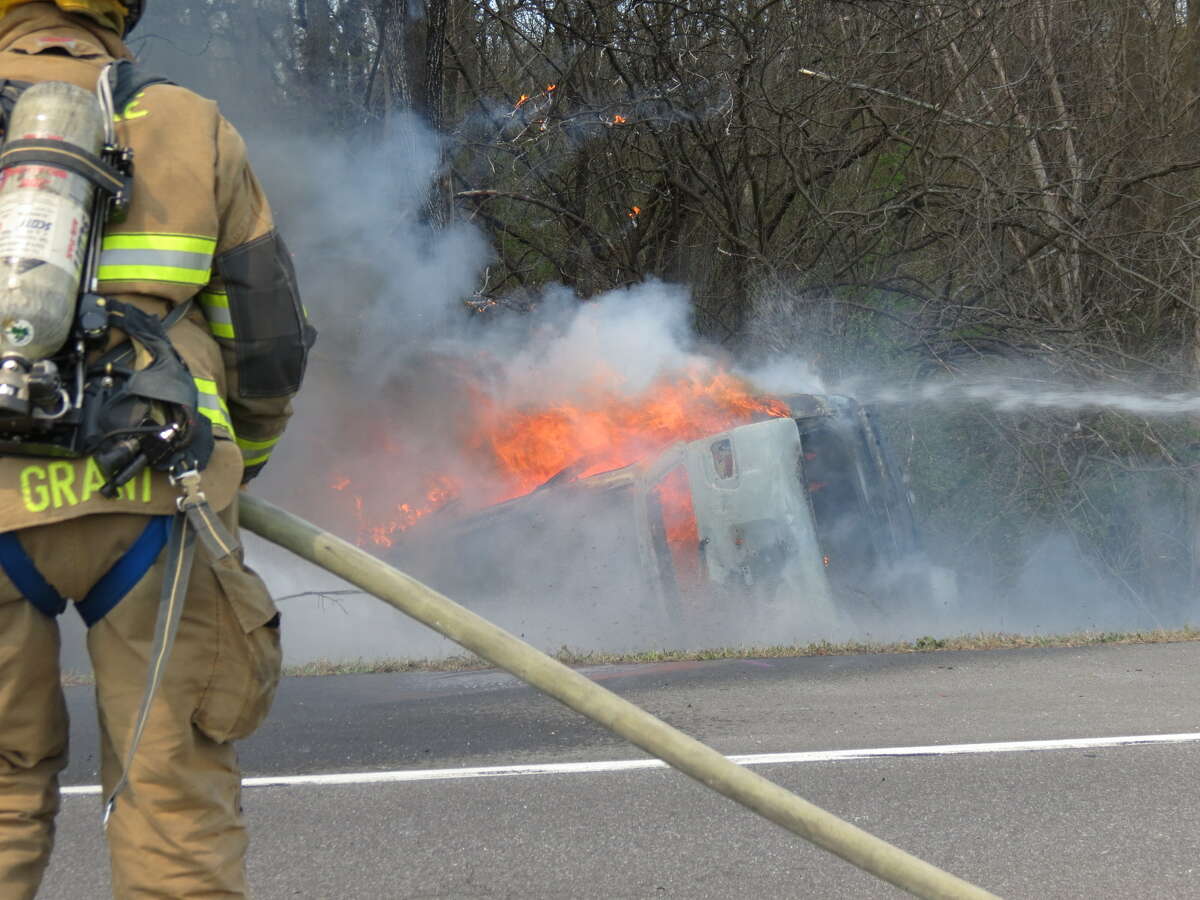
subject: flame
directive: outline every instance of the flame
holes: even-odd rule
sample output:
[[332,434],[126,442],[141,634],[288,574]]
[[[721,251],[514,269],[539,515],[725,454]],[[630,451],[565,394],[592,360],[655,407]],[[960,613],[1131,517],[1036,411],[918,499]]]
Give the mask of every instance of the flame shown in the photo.
[[[522,109],[533,97],[531,95],[522,93],[507,116],[511,119],[517,111]],[[536,95],[540,98],[552,99],[552,94],[557,89],[557,84],[547,84],[545,90]],[[539,128],[544,131],[546,127],[546,122],[542,119],[540,123],[535,122],[534,124],[539,124]],[[540,105],[544,107],[545,103]]]
[[617,125],[626,124],[627,120],[624,116],[615,113],[609,123],[611,125]]
[[655,486],[655,492],[662,514],[666,538],[679,588],[684,594],[688,594],[700,587],[705,581],[705,574],[702,570],[699,546],[699,534],[686,471],[681,465],[673,470]]
[[[416,504],[407,502],[398,503],[382,518],[368,514],[366,500],[363,494],[353,494],[353,504],[358,533],[357,543],[362,547],[368,543],[383,547],[391,547],[394,543],[394,535],[407,529],[426,516],[440,509],[458,496],[459,490],[455,482],[448,477],[439,475],[429,478],[422,502]],[[348,476],[338,476],[330,487],[342,492],[354,483]]]
[[627,211],[627,216],[632,219],[640,215],[642,209],[638,206],[635,205],[630,207],[628,213]]
[[[788,405],[777,399],[759,395],[750,384],[712,361],[696,361],[681,371],[661,375],[642,390],[630,391],[617,371],[599,368],[567,395],[532,408],[503,405],[477,385],[468,385],[471,409],[463,452],[473,456],[479,468],[493,472],[489,485],[469,490],[452,475],[436,470],[437,460],[394,446],[388,448],[393,468],[417,488],[397,502],[376,484],[356,488],[349,475],[335,476],[330,488],[352,495],[359,545],[392,546],[401,533],[460,497],[474,507],[499,502],[529,493],[557,475],[579,479],[651,458],[671,444],[693,440],[764,418],[789,416]],[[682,474],[662,480],[656,492],[678,572],[699,572],[696,524],[686,477]]]
[[684,372],[658,378],[644,390],[632,396],[620,392],[621,382],[614,372],[597,372],[574,404],[565,402],[535,411],[514,411],[493,418],[478,431],[476,441],[487,448],[511,487],[504,499],[527,493],[570,466],[579,466],[578,478],[625,466],[651,455],[676,442],[692,440],[761,418],[787,416],[790,410],[780,401],[756,395],[748,383],[723,368],[698,362]]

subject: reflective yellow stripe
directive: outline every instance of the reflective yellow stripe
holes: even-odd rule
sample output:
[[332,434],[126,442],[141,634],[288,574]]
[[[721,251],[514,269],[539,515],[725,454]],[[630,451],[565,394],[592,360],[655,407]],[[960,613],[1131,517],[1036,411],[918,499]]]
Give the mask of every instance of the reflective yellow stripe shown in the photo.
[[101,264],[98,268],[98,278],[102,281],[159,281],[201,286],[209,281],[212,269],[197,269],[166,266],[140,265],[107,265]]
[[199,394],[199,404],[198,411],[207,418],[216,426],[223,428],[232,436],[236,438],[227,406],[224,400],[218,392],[216,383],[211,380],[198,377],[193,378]]
[[216,239],[183,235],[144,233],[105,235],[102,240],[102,250],[169,250],[212,255],[216,246]]
[[211,333],[218,338],[235,339],[235,332],[229,306],[229,299],[227,294],[223,292],[202,292],[198,297],[198,301],[207,320]]
[[201,406],[198,411],[205,417],[208,418],[213,425],[217,427],[221,427],[232,433],[232,427],[227,418],[220,410]]
[[199,294],[199,301],[205,308],[224,309],[229,309],[229,299],[227,294],[223,292],[211,291],[206,291]]
[[237,444],[244,449],[255,450],[267,450],[273,448],[281,438],[278,436],[273,438],[261,441],[256,441],[244,438],[237,438]]
[[110,234],[103,237],[97,277],[103,281],[156,281],[192,285],[205,285],[209,280],[216,239],[189,235],[146,233]]
[[261,441],[256,441],[243,438],[236,438],[236,442],[243,452],[243,463],[247,468],[267,461],[270,457],[274,447],[280,439],[279,435],[273,438]]

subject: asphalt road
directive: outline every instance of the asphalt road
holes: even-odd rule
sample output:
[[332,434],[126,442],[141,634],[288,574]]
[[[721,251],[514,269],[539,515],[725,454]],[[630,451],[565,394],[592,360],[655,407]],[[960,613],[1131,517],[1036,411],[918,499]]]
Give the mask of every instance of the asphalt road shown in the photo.
[[[606,770],[341,784],[284,784],[247,788],[244,801],[252,832],[250,875],[257,898],[846,898],[898,896],[898,892],[668,769]],[[1072,649],[728,661],[592,668],[586,674],[729,755],[1200,733],[1200,643]],[[1200,897],[1200,743],[1188,741],[1014,752],[908,753],[878,758],[805,761],[757,766],[757,771],[883,838],[1006,897]],[[246,776],[289,776],[639,759],[645,755],[500,672],[290,678],[283,686],[271,720],[241,750]],[[59,847],[40,896],[61,900],[105,896],[107,877],[96,796],[67,796],[60,820]],[[75,753],[64,783],[77,786],[96,782],[90,689],[69,690]]]

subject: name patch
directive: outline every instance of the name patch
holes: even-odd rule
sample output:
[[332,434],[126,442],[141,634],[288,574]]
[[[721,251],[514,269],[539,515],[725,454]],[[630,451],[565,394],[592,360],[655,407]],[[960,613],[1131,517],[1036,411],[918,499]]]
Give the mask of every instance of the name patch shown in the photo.
[[[31,464],[21,470],[20,481],[22,499],[26,510],[34,513],[80,505],[100,496],[100,489],[107,481],[93,458],[88,457],[81,476],[77,464],[62,460]],[[119,489],[115,499],[150,504],[152,495],[151,471],[146,469]]]

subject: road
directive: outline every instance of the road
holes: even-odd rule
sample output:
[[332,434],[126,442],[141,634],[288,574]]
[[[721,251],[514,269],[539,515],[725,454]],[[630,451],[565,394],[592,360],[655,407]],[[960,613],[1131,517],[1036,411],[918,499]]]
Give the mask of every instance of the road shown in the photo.
[[[786,763],[751,759],[757,771],[883,838],[1008,898],[1200,897],[1200,743],[1186,737],[1139,742],[1069,743],[1057,750],[1031,748],[1019,742],[1200,734],[1200,643],[749,660],[595,667],[585,674],[729,755],[793,754]],[[271,786],[246,787],[244,802],[253,837],[249,867],[255,898],[847,898],[899,896],[898,892],[668,769],[601,766],[646,755],[502,673],[490,672],[344,676],[285,680],[271,719],[241,750],[246,775],[271,780]],[[57,900],[105,896],[108,881],[95,795],[65,796],[56,854],[40,896]],[[95,735],[89,688],[70,688],[75,756],[63,782],[78,792],[95,783]],[[861,758],[826,752],[898,747],[891,755]],[[517,774],[478,773],[477,768],[526,766]],[[334,784],[322,777],[337,773],[371,773]],[[966,744],[956,753],[911,749]]]

